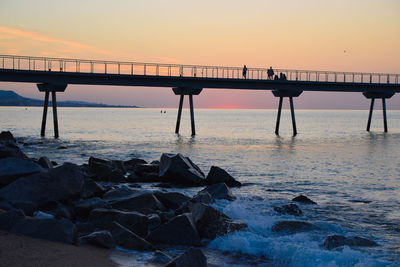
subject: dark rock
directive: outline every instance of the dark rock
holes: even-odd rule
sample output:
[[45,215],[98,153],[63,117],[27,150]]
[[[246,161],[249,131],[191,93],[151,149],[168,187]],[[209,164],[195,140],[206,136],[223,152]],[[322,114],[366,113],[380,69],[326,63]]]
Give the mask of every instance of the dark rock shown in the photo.
[[123,186],[125,187],[120,187],[113,189],[110,190],[103,195],[103,199],[109,201],[115,200],[129,198],[127,197],[132,196],[140,192],[143,192],[143,190],[142,190],[133,189],[128,187]]
[[217,237],[234,231],[241,230],[247,227],[245,223],[233,221],[226,215],[219,211],[209,206],[200,203],[196,203],[190,208],[191,210],[193,221],[197,228],[200,237],[213,239]]
[[37,219],[53,219],[56,217],[52,214],[41,211],[36,211],[33,213],[33,217]]
[[60,146],[56,149],[67,149],[67,147],[62,145],[63,146]]
[[18,158],[4,158],[0,160],[0,188],[5,186],[11,183],[20,177],[29,175],[40,172],[43,168],[41,166],[30,160]]
[[133,167],[133,172],[139,176],[143,176],[144,173],[158,173],[159,171],[159,165],[151,164],[139,164],[141,163],[137,164]]
[[95,232],[97,227],[92,223],[88,222],[77,221],[75,225],[76,225],[78,236],[82,236],[87,235],[93,232]]
[[160,169],[159,174],[161,181],[173,183],[181,185],[190,186],[200,186],[204,184],[205,177],[203,172],[199,168],[199,167],[192,162],[188,157],[185,157],[180,154],[168,154],[164,153],[161,157],[160,162]]
[[82,199],[83,198],[100,197],[104,195],[105,191],[105,189],[100,185],[93,180],[91,179],[85,179],[84,182],[81,194]]
[[136,234],[140,236],[146,236],[148,231],[148,218],[144,215],[137,212],[126,212],[118,210],[112,209],[95,209],[90,212],[88,219],[89,222],[102,229],[112,229],[113,223],[114,221],[126,227],[130,230]]
[[61,242],[72,244],[74,243],[76,236],[76,228],[74,224],[70,221],[65,219],[60,220],[52,219],[36,219],[26,218],[16,223],[11,230],[11,233],[15,233],[25,235],[36,238],[44,239],[52,241]]
[[177,215],[173,212],[159,212],[158,215],[160,218],[162,223],[164,223],[174,218]]
[[15,224],[21,220],[25,219],[25,215],[23,211],[21,210],[10,210],[5,212],[0,213],[0,230],[9,231],[10,231]]
[[303,214],[300,208],[295,204],[288,204],[278,207],[274,207],[274,210],[279,213],[282,214],[287,214],[296,216],[300,216]]
[[37,162],[38,164],[44,168],[48,169],[53,168],[53,165],[50,160],[46,157],[41,157]]
[[226,199],[232,201],[234,198],[230,189],[223,183],[218,183],[220,184],[216,184],[208,186],[204,189],[199,192],[207,192],[215,199]]
[[121,183],[128,182],[128,181],[124,175],[120,171],[116,170],[110,170],[109,172],[99,173],[93,176],[92,177],[93,180],[97,181],[112,182],[117,183]]
[[15,143],[16,141],[16,139],[15,139],[10,131],[2,131],[0,134],[0,141],[10,141]]
[[325,239],[324,244],[323,244],[326,249],[330,250],[339,247],[343,246],[358,247],[369,247],[375,246],[379,245],[375,242],[371,240],[364,238],[355,236],[353,237],[347,237],[339,235],[330,235]]
[[161,225],[161,219],[159,215],[155,214],[149,214],[148,216],[147,214],[148,220],[148,227],[150,231],[154,230],[155,229]]
[[154,187],[167,188],[173,188],[173,186],[171,184],[167,183],[159,183],[155,185],[154,186]]
[[152,213],[156,210],[162,211],[166,210],[165,206],[150,192],[143,191],[145,192],[138,192],[132,195],[127,198],[109,201],[113,208],[128,211],[137,211],[146,214]]
[[59,219],[63,218],[71,220],[72,216],[71,217],[71,212],[64,206],[63,205],[59,205],[54,211],[54,214],[55,218]]
[[80,194],[83,186],[84,176],[79,166],[72,164],[65,164],[59,167],[50,169],[46,172],[42,172],[20,178],[0,190],[0,197],[10,202],[14,205],[15,202],[33,203],[40,206],[52,201],[64,200]]
[[11,203],[13,207],[23,210],[24,213],[29,216],[32,216],[34,212],[38,209],[38,205],[30,201],[12,201]]
[[54,166],[58,166],[59,164],[57,162],[53,161],[51,161],[51,164]]
[[145,172],[140,175],[135,174],[137,173],[132,173],[128,175],[127,180],[127,182],[144,183],[148,183],[159,182],[160,180],[158,173],[153,173],[155,172],[149,173]]
[[298,202],[306,204],[316,204],[314,205],[318,204],[307,197],[303,195],[300,195],[292,199],[292,201]]
[[135,167],[135,165],[140,164],[147,164],[147,162],[145,160],[137,158],[134,158],[123,162],[124,166],[125,167],[127,171],[133,171],[133,167]]
[[14,208],[9,202],[5,201],[0,201],[0,210],[5,210],[5,211],[14,209]]
[[206,267],[207,265],[207,260],[201,249],[197,248],[190,248],[187,250],[182,254],[175,258],[164,266],[167,267],[185,267],[189,266],[194,267]]
[[96,197],[96,198],[87,199],[78,201],[74,205],[76,214],[82,218],[86,218],[89,214],[91,210],[98,208],[110,209],[112,208],[110,204],[104,200]]
[[154,243],[158,243],[172,245],[197,245],[201,242],[197,231],[190,214],[183,214],[176,217],[164,224],[159,227],[150,233],[147,238],[150,242]]
[[211,204],[216,202],[214,198],[211,196],[209,192],[205,191],[201,191],[192,198],[191,201],[195,203]]
[[93,157],[90,157],[88,162],[89,170],[95,174],[92,178],[97,181],[120,182],[125,182],[126,180],[125,176],[124,175],[126,172],[124,165],[122,161],[110,161],[97,158]]
[[134,233],[125,227],[115,222],[114,221],[113,226],[111,233],[113,237],[116,244],[117,245],[125,249],[144,251],[154,251],[155,249],[152,244],[151,244],[147,241]]
[[314,230],[318,229],[318,227],[310,223],[302,221],[279,221],[272,226],[271,230],[275,232],[286,232],[291,234],[301,232],[305,232]]
[[3,141],[1,142],[0,143],[0,158],[4,158],[11,157],[23,159],[28,159],[28,158],[20,149],[16,143],[9,141]]
[[160,161],[158,160],[154,160],[149,164],[160,165]]
[[234,179],[231,175],[221,168],[216,166],[212,166],[206,178],[205,182],[208,186],[209,185],[220,183],[224,183],[228,186],[230,187],[241,186],[241,183]]
[[158,192],[154,192],[154,194],[162,203],[163,205],[169,209],[176,209],[182,205],[182,204],[191,199],[189,197],[181,193],[177,192],[164,192],[156,191]]
[[157,250],[154,254],[152,258],[149,261],[149,263],[154,264],[165,264],[171,261],[172,260],[171,257],[170,257],[161,251]]
[[88,235],[83,236],[78,239],[78,243],[81,244],[88,244],[105,248],[114,248],[115,246],[113,237],[109,231],[103,230],[101,231],[97,231],[92,233]]

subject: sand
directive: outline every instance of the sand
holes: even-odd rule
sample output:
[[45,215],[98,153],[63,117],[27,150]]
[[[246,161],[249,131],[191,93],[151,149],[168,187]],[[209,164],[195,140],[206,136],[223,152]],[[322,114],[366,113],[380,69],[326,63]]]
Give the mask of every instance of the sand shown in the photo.
[[91,246],[81,246],[79,247],[62,243],[58,243],[45,240],[31,238],[24,236],[11,234],[4,232],[0,232],[0,267],[12,267],[16,266],[21,267],[45,267],[49,266],[64,267],[90,266],[103,267],[114,267],[118,266],[109,257],[112,250],[99,248]]

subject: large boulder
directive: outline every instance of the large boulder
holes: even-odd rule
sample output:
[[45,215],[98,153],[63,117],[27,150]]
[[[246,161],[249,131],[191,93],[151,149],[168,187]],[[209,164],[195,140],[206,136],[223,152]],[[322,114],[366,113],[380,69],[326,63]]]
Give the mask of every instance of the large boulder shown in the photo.
[[58,220],[54,219],[38,219],[26,218],[19,221],[11,228],[11,233],[15,233],[30,236],[36,238],[44,239],[52,241],[61,242],[72,244],[75,242],[76,236],[76,228],[74,224],[70,221],[65,219]]
[[200,203],[196,203],[190,207],[193,220],[199,233],[200,237],[205,238],[213,239],[217,237],[234,231],[241,230],[248,226],[244,223],[236,221],[232,221],[228,216],[221,212],[207,205]]
[[36,162],[42,167],[48,169],[53,168],[53,164],[52,163],[49,159],[50,158],[48,158],[44,156],[45,157],[40,157],[38,161]]
[[208,186],[204,189],[199,192],[207,192],[215,199],[225,199],[231,201],[234,199],[232,192],[227,185],[224,184],[226,183],[217,183],[219,184],[215,184]]
[[183,253],[175,258],[165,265],[165,267],[185,267],[189,266],[194,267],[206,267],[207,265],[207,260],[201,249],[197,248],[190,248]]
[[280,206],[274,207],[274,210],[279,213],[282,214],[287,214],[296,216],[300,216],[303,214],[301,209],[295,204],[291,203],[293,204],[287,204]]
[[75,203],[74,206],[76,214],[82,218],[86,218],[89,214],[91,210],[99,208],[110,209],[112,208],[110,204],[102,199],[95,197],[95,198],[80,200]]
[[301,203],[306,204],[311,204],[316,205],[317,203],[313,201],[306,196],[302,195],[300,195],[292,199],[292,201]]
[[109,231],[103,230],[101,231],[97,231],[87,235],[83,236],[78,239],[78,243],[82,245],[83,244],[88,244],[105,248],[114,248],[115,246],[113,237]]
[[154,194],[161,202],[163,205],[169,209],[176,209],[181,206],[181,205],[187,201],[191,200],[190,199],[189,197],[181,193],[177,192],[163,192],[158,191],[154,192]]
[[19,202],[34,203],[39,206],[43,205],[49,202],[68,199],[74,196],[78,196],[81,192],[84,180],[84,176],[79,166],[72,164],[65,164],[56,168],[50,169],[46,172],[42,172],[20,178],[1,189],[0,190],[0,198],[6,199],[14,205],[14,202]]
[[104,195],[105,191],[105,189],[100,185],[93,180],[89,178],[84,180],[83,189],[82,187],[81,197],[83,198],[100,197]]
[[196,165],[187,157],[185,157],[179,153],[180,154],[168,154],[164,153],[161,157],[160,162],[160,169],[159,174],[161,181],[173,183],[186,186],[200,186],[204,184],[205,177],[204,174],[197,165]]
[[19,178],[19,177],[26,176],[42,171],[43,169],[41,166],[30,160],[17,158],[8,157],[10,158],[6,158],[0,159],[0,188],[5,186]]
[[159,244],[178,245],[199,245],[200,239],[195,225],[192,220],[191,214],[184,214],[177,216],[164,224],[160,226],[149,234],[147,238],[150,242]]
[[140,164],[136,164],[133,168],[133,171],[136,175],[141,176],[146,173],[158,173],[159,171],[159,165],[157,164],[146,164],[138,163]]
[[0,140],[1,142],[8,141],[16,143],[16,140],[10,131],[2,131],[0,134]]
[[297,233],[300,232],[305,232],[314,230],[319,229],[318,227],[310,223],[302,221],[296,221],[292,220],[290,221],[280,221],[276,223],[272,226],[271,230],[275,232],[285,232],[291,234]]
[[134,233],[125,227],[115,222],[114,221],[113,226],[111,232],[112,235],[116,245],[121,247],[125,249],[133,250],[146,251],[153,251],[155,250],[154,246],[144,239]]
[[212,166],[206,178],[205,182],[208,186],[209,185],[220,183],[224,183],[228,186],[230,187],[241,186],[241,183],[239,182],[223,169],[221,168],[216,166]]
[[109,201],[110,201],[129,198],[131,196],[133,196],[138,193],[143,192],[143,190],[134,189],[124,186],[123,187],[119,187],[108,191],[103,195],[103,199]]
[[213,198],[209,192],[205,191],[200,191],[199,193],[194,196],[191,200],[191,202],[196,203],[211,204],[216,202],[214,198]]
[[136,212],[126,212],[118,210],[112,209],[94,209],[89,213],[88,221],[93,224],[97,227],[101,229],[112,229],[114,221],[124,226],[136,234],[140,236],[146,236],[148,231],[148,218],[144,215],[140,213]]
[[129,160],[123,162],[125,169],[129,172],[133,172],[133,168],[138,164],[147,164],[147,162],[145,160],[137,158],[133,158]]
[[124,175],[126,172],[124,165],[122,161],[110,161],[93,157],[90,157],[88,161],[89,170],[94,174],[93,179],[97,181],[120,182],[124,182],[126,179]]
[[5,212],[0,213],[0,230],[9,231],[10,231],[15,224],[21,220],[25,219],[25,215],[23,211],[21,210],[10,210]]
[[326,249],[330,250],[339,247],[343,246],[358,247],[369,247],[376,246],[379,245],[375,242],[371,240],[364,238],[355,236],[353,237],[347,237],[339,235],[329,235],[325,240],[323,244]]
[[26,159],[28,158],[20,149],[17,144],[13,141],[9,141],[5,140],[6,141],[0,141],[0,158],[14,157],[17,158]]
[[140,191],[130,196],[129,197],[115,200],[109,201],[113,208],[128,211],[135,211],[140,212],[145,214],[154,213],[155,210],[159,210],[162,211],[166,210],[165,206],[150,192],[145,191],[141,192]]

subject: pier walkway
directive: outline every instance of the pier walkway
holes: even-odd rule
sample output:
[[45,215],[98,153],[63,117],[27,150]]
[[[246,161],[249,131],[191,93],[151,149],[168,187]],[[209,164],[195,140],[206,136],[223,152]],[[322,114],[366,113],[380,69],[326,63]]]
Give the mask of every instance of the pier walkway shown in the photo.
[[[41,135],[43,136],[45,132],[48,102],[50,92],[52,96],[55,138],[59,137],[58,128],[56,92],[64,92],[68,84],[161,87],[173,88],[173,92],[180,96],[178,114],[175,132],[179,133],[180,120],[184,96],[188,94],[190,107],[192,134],[195,135],[193,96],[201,93],[202,89],[223,89],[260,90],[271,90],[274,96],[279,98],[278,111],[275,132],[278,135],[283,98],[289,98],[293,128],[293,135],[297,134],[294,112],[293,97],[298,97],[304,91],[357,92],[363,93],[371,102],[367,125],[367,131],[369,131],[375,99],[382,99],[384,129],[387,133],[386,101],[396,93],[400,92],[400,74],[349,72],[344,72],[283,69],[274,69],[274,73],[277,77],[268,76],[268,68],[247,68],[246,75],[243,75],[243,67],[233,67],[147,63],[60,58],[19,56],[13,55],[0,55],[0,81],[7,82],[15,82],[36,83],[40,91],[45,93]],[[278,79],[282,72],[287,79]]]

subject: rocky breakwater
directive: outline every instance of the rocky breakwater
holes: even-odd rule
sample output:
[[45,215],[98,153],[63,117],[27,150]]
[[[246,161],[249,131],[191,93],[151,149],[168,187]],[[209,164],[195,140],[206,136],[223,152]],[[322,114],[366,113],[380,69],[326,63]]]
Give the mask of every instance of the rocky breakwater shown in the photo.
[[[90,157],[87,164],[79,165],[67,163],[54,167],[51,161],[45,157],[38,159],[30,159],[22,152],[11,132],[1,132],[0,137],[0,230],[58,242],[62,242],[76,245],[89,244],[106,248],[120,247],[125,249],[143,251],[154,251],[154,258],[158,264],[165,264],[169,266],[207,266],[207,260],[200,249],[209,241],[219,236],[246,228],[246,224],[232,220],[225,214],[210,206],[217,199],[226,199],[232,201],[234,197],[229,187],[242,185],[223,169],[213,166],[207,176],[189,158],[179,154],[163,154],[159,161],[148,163],[141,159],[132,159],[127,161],[109,160]],[[144,182],[161,184],[165,187],[202,187],[196,195],[192,197],[179,192],[167,191],[154,191],[141,189],[140,183]],[[159,250],[179,246],[187,249],[184,253],[173,258]]]

